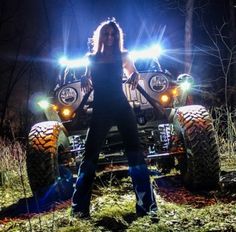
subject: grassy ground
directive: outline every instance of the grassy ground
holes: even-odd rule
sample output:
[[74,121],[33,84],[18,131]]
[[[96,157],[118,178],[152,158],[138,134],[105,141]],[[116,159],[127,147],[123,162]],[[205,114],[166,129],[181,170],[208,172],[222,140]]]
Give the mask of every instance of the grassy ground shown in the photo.
[[153,223],[149,217],[136,218],[134,211],[135,201],[129,178],[122,179],[119,186],[113,185],[102,187],[94,192],[91,213],[92,218],[89,220],[78,220],[70,217],[70,201],[65,202],[64,204],[58,205],[54,211],[49,212],[32,216],[28,218],[3,221],[0,230],[5,231],[59,231],[63,232],[68,231],[155,231],[236,231],[236,203],[230,196],[223,197],[216,192],[206,193],[192,193],[183,188],[174,177],[165,177],[166,181],[168,187],[164,187],[156,188],[156,195],[159,208],[159,213],[160,219],[159,223]]
[[[93,196],[90,220],[77,220],[70,217],[70,200],[59,205],[56,205],[54,210],[41,214],[31,215],[27,218],[23,218],[7,219],[0,222],[0,231],[59,231],[63,232],[68,231],[158,231],[236,231],[236,203],[234,195],[223,196],[218,191],[207,193],[194,193],[190,192],[184,188],[179,180],[178,176],[169,176],[165,177],[154,178],[156,196],[159,208],[159,213],[160,219],[159,223],[153,223],[149,217],[136,218],[134,211],[135,204],[135,200],[129,178],[116,179],[116,176],[109,183],[98,181]],[[6,206],[11,204],[18,199],[23,197],[23,192],[19,189],[15,189],[13,193],[11,188],[1,188],[1,203]],[[28,186],[26,191],[30,192]]]
[[[129,177],[117,177],[114,173],[97,178],[94,189],[92,203],[90,220],[78,220],[70,217],[70,200],[57,205],[49,212],[33,215],[25,215],[24,217],[10,218],[6,218],[0,221],[0,231],[8,231],[12,232],[23,231],[38,231],[47,232],[57,231],[61,232],[90,231],[107,231],[126,231],[130,232],[143,231],[189,231],[199,231],[203,232],[208,231],[236,231],[236,194],[232,193],[224,193],[217,191],[198,193],[191,192],[184,188],[178,175],[171,175],[162,177],[153,176],[152,178],[155,188],[155,192],[158,204],[160,220],[159,223],[152,222],[148,216],[141,218],[137,218],[135,214],[135,199],[131,184]],[[15,203],[20,199],[32,196],[26,177],[24,151],[19,151],[19,146],[15,151],[13,146],[11,151],[14,155],[13,163],[7,167],[2,161],[0,170],[5,170],[4,178],[6,184],[0,187],[0,208],[1,210]],[[223,154],[221,165],[224,171],[232,171],[236,170],[236,159]],[[18,168],[12,170],[13,166]]]

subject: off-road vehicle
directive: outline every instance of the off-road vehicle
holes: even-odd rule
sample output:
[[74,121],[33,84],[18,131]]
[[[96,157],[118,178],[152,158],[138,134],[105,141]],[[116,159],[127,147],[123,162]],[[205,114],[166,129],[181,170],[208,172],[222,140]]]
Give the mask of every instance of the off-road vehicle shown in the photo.
[[[136,90],[131,90],[126,82],[127,78],[124,76],[123,90],[136,115],[140,139],[143,149],[145,158],[148,164],[153,165],[157,164],[160,171],[166,173],[175,167],[183,177],[184,184],[195,189],[209,189],[217,186],[219,179],[219,151],[212,119],[206,108],[201,105],[193,105],[191,98],[191,86],[194,80],[189,74],[182,74],[175,77],[165,70],[163,71],[157,59],[153,60],[136,61],[136,66],[140,74],[140,81]],[[82,156],[93,105],[93,92],[85,94],[81,91],[80,72],[73,67],[62,75],[59,83],[53,92],[53,96],[49,98],[50,102],[44,110],[47,119],[32,126],[28,139],[27,169],[30,185],[34,193],[54,183],[59,178],[68,178],[69,169],[76,172]],[[99,158],[99,168],[116,167],[127,163],[123,148],[122,141],[116,127],[114,125],[107,136]],[[68,172],[61,171],[64,167]]]

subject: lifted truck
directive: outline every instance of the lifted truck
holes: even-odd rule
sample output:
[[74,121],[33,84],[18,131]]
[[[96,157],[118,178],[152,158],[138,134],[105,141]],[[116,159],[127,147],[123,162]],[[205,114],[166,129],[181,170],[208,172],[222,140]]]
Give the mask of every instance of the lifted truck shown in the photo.
[[[165,174],[173,168],[178,169],[183,177],[185,185],[194,189],[210,189],[218,186],[220,169],[219,160],[219,152],[216,135],[211,116],[204,106],[191,104],[191,86],[193,82],[193,77],[187,74],[182,74],[175,78],[167,71],[162,71],[158,60],[145,61],[147,65],[136,65],[141,77],[137,90],[131,90],[126,82],[127,78],[124,76],[123,90],[136,115],[140,139],[143,149],[145,158],[148,164],[156,162]],[[80,89],[80,76],[76,75],[76,69],[71,69],[67,74],[65,83],[58,86],[54,91],[53,97],[47,98],[51,101],[44,110],[47,120],[33,125],[30,131],[28,139],[27,168],[30,185],[33,192],[38,192],[42,189],[51,185],[59,178],[66,178],[65,172],[60,171],[65,167],[69,170],[76,171],[81,160],[92,110],[93,92],[85,94]],[[118,166],[127,163],[121,138],[116,127],[112,127],[101,151],[98,166],[103,169],[108,166]]]

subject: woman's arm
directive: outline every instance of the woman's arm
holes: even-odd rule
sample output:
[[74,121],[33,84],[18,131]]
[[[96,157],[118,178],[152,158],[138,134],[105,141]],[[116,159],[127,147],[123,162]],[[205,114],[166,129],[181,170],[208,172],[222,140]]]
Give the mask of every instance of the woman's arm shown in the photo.
[[86,68],[84,75],[81,78],[81,87],[82,91],[85,91],[83,92],[88,93],[93,87],[92,88],[91,73],[91,69],[89,65],[87,65]]
[[139,75],[137,70],[135,66],[133,61],[129,58],[128,53],[129,52],[123,52],[122,55],[122,59],[124,72],[128,79],[127,84],[128,82],[131,86],[132,91],[133,90],[137,87],[139,79]]

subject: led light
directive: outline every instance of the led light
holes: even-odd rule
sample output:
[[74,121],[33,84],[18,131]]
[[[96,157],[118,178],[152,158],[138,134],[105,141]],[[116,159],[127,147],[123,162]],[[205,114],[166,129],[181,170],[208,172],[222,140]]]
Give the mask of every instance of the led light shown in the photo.
[[89,59],[87,57],[71,60],[69,60],[65,57],[63,57],[59,59],[59,64],[63,67],[73,68],[86,67],[89,63]]
[[62,115],[65,117],[70,117],[72,112],[71,111],[70,109],[66,108],[62,110]]
[[[154,44],[154,45],[142,50],[136,51],[132,51],[129,53],[129,57],[133,60],[142,59],[154,59],[159,57],[163,52],[161,46],[158,44]],[[59,60],[59,64],[63,67],[75,68],[84,67],[88,65],[89,63],[89,59],[86,57],[70,60],[65,57],[61,57]]]
[[191,89],[192,86],[194,81],[193,77],[191,75],[187,74],[183,73],[185,74],[180,74],[177,78],[177,84],[179,84],[179,85],[183,92],[184,91],[189,91],[187,90]]
[[134,60],[143,59],[153,59],[157,58],[161,55],[162,51],[161,46],[159,44],[155,44],[157,45],[154,45],[146,49],[138,51],[132,51],[129,53],[129,57],[133,60],[136,61]]
[[58,109],[58,106],[56,105],[52,105],[52,109],[55,111],[59,110]]
[[178,94],[177,88],[175,88],[172,90],[172,94],[175,96],[179,95]]
[[68,61],[69,60],[65,57],[61,57],[58,61],[61,66],[66,66],[66,65]]
[[161,102],[166,103],[169,101],[169,96],[167,95],[162,95],[161,98]]
[[43,109],[45,109],[49,108],[50,104],[47,100],[43,99],[44,100],[40,100],[37,104]]
[[186,81],[182,83],[181,82],[180,86],[183,91],[187,91],[187,90],[191,89],[192,84],[190,82]]
[[157,57],[159,57],[162,53],[163,51],[160,45],[158,44],[153,45],[150,49],[151,51],[152,49],[152,54],[156,56]]

